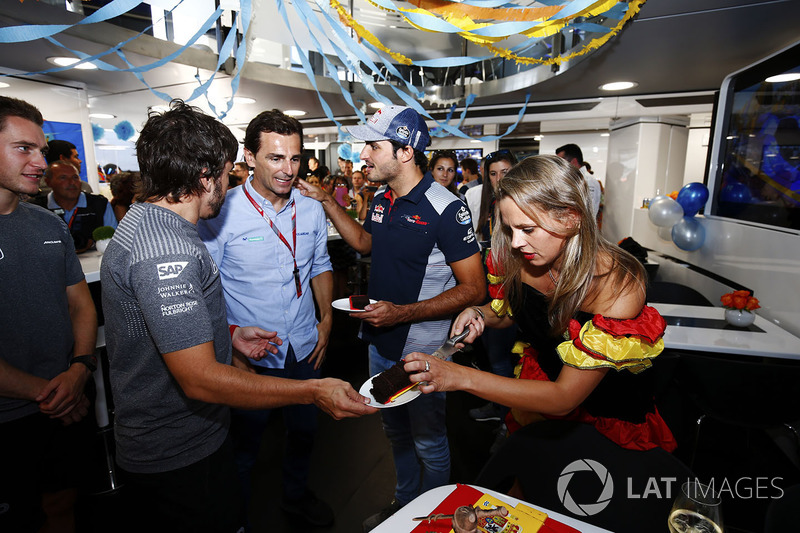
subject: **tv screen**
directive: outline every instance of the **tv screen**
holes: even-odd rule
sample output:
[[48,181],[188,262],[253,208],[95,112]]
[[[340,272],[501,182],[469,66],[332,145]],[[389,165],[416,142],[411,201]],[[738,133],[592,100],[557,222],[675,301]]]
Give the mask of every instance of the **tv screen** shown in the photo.
[[712,215],[786,228],[800,230],[800,43],[757,64],[729,76],[723,84],[718,102],[711,160]]

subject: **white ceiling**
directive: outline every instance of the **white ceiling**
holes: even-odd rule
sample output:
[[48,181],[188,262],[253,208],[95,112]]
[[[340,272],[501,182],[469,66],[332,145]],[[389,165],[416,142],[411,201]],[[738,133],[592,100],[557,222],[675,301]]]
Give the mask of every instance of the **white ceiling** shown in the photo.
[[[579,111],[567,115],[549,103],[575,104],[600,102],[606,116],[623,116],[634,95],[711,94],[728,74],[781,49],[800,38],[796,25],[800,17],[800,3],[796,0],[766,0],[749,2],[733,0],[647,0],[636,19],[599,51],[571,64],[556,75],[551,75],[549,67],[471,88],[479,95],[467,116],[469,121],[509,122],[529,94],[532,117],[544,102],[558,117],[580,117]],[[271,50],[257,44],[251,56],[261,61],[247,64],[238,94],[257,99],[255,106],[236,105],[225,122],[233,126],[245,124],[259,111],[267,108],[302,109],[309,113],[304,119],[311,128],[327,123],[317,95],[305,75],[269,64],[290,35],[275,11],[273,0],[255,1],[257,8],[253,18],[258,43],[272,42]],[[108,112],[130,120],[136,127],[143,122],[148,106],[162,103],[130,73],[73,70],[50,74],[49,78],[61,82],[86,84],[93,111]],[[462,38],[412,30],[392,20],[382,25],[367,0],[354,0],[355,17],[388,45],[410,57],[421,58],[461,54]],[[205,81],[215,67],[217,57],[208,50],[189,50],[176,61],[145,74],[145,79],[154,87],[175,97],[187,97],[197,84],[196,73]],[[45,58],[63,54],[63,50],[43,40],[19,44],[0,44],[0,71],[40,71],[52,67]],[[6,0],[0,4],[0,25],[34,24],[78,21],[80,17],[43,2]],[[132,35],[131,31],[101,23],[93,27],[83,26],[57,36],[66,45],[91,54],[99,52]],[[145,64],[174,50],[176,45],[144,37],[125,47],[126,54],[134,65]],[[337,117],[356,120],[353,112],[331,80],[318,78],[323,95]],[[597,89],[602,82],[632,78],[639,86],[622,94],[627,98],[610,100]],[[220,71],[210,93],[213,99],[229,94],[229,76]],[[357,101],[367,96],[356,84],[353,89]],[[467,55],[482,53],[473,49],[471,43]],[[116,57],[107,62],[124,66]],[[292,28],[299,37],[305,28]],[[98,122],[108,128],[120,118],[108,123]],[[651,107],[652,113],[670,112]],[[672,112],[684,112],[675,106]],[[706,110],[710,97],[705,97]],[[533,85],[535,79],[545,80]]]

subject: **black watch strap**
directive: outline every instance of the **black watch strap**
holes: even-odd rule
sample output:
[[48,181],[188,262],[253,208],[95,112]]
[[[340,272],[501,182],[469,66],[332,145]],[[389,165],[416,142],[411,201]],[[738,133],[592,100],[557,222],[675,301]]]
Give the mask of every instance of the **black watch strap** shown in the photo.
[[91,372],[95,372],[97,369],[97,360],[96,356],[92,355],[80,355],[82,356],[73,357],[70,361],[70,367],[76,363],[80,363],[86,366]]

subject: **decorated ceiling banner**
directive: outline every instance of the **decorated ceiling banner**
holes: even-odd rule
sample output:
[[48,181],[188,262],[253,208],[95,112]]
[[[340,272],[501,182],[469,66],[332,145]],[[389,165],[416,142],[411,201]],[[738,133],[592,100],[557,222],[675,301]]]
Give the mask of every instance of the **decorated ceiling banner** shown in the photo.
[[[598,48],[619,32],[625,24],[638,13],[645,0],[622,2],[615,0],[604,0],[540,1],[531,6],[529,1],[465,0],[461,1],[439,0],[408,0],[409,4],[416,5],[414,9],[400,7],[391,0],[367,0],[380,9],[399,15],[411,26],[425,32],[453,33],[486,48],[495,55],[524,64],[558,64]],[[543,56],[523,56],[516,52],[566,29],[570,29],[598,35],[584,44],[580,49],[568,53]],[[330,0],[330,4],[338,13],[342,22],[355,31],[358,36],[389,55],[399,63],[408,65],[420,63],[382,45],[375,36],[355,21],[344,6],[337,0]],[[586,18],[601,17],[617,22],[612,26],[585,22]],[[498,44],[515,37],[527,39],[522,45],[503,47]],[[450,60],[459,58],[442,58],[437,66],[454,65]],[[470,58],[473,63],[487,58]]]
[[[173,60],[214,28],[227,9],[234,15],[232,26],[242,31],[229,31],[223,42],[219,43],[217,70],[204,80],[197,75],[197,86],[187,102],[203,96],[220,120],[230,111],[253,40],[251,20],[269,2],[276,6],[292,40],[304,72],[317,93],[321,107],[330,121],[343,131],[324,95],[318,88],[317,78],[321,73],[314,71],[309,56],[312,51],[321,57],[329,76],[337,85],[341,96],[361,120],[365,120],[365,101],[354,99],[351,85],[339,77],[343,67],[374,101],[386,104],[398,103],[412,107],[436,125],[432,130],[433,135],[469,137],[460,130],[476,95],[463,85],[462,95],[450,101],[430,101],[431,95],[408,75],[408,69],[451,69],[501,58],[523,65],[544,65],[559,64],[599,48],[620,31],[639,11],[645,0],[359,0],[398,17],[414,30],[457,35],[485,50],[486,54],[421,59],[410,57],[402,50],[393,50],[355,20],[350,11],[352,5],[345,6],[338,0],[223,0],[185,45],[165,57],[141,66],[133,66],[122,50],[125,46],[150,30],[153,26],[99,53],[90,54],[64,46],[56,37],[71,27],[110,21],[140,5],[142,0],[113,0],[74,24],[23,25],[0,28],[0,44],[45,39],[73,54],[79,61],[75,64],[21,75],[47,74],[90,62],[103,71],[129,72],[160,99],[170,101],[172,95],[149,86],[143,75]],[[230,78],[231,96],[225,109],[217,110],[208,99],[208,90],[223,65],[231,58],[235,59],[235,74]],[[444,120],[435,121],[424,105],[425,101],[450,108]],[[512,132],[524,115],[530,94],[514,123],[504,133],[479,138],[483,141],[493,141]],[[552,45],[557,33],[574,35],[567,49]],[[303,48],[295,38],[295,33],[308,33],[309,39]],[[117,56],[125,66],[121,68],[108,63],[106,57]],[[174,0],[174,8],[163,13],[166,17],[181,4],[193,0]],[[292,28],[288,10],[294,11],[293,23],[302,27]],[[461,113],[455,118],[456,105],[461,106]]]

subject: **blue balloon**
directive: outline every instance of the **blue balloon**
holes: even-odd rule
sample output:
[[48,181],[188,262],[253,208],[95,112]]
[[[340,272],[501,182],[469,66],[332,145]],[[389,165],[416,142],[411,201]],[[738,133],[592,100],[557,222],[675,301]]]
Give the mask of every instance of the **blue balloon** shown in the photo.
[[672,240],[677,247],[685,251],[694,251],[698,249],[703,245],[705,237],[705,232],[704,228],[698,220],[692,217],[686,216],[673,226],[671,232]]
[[752,198],[749,188],[745,184],[738,182],[730,182],[723,187],[720,192],[719,201],[737,203],[750,203]]
[[676,200],[684,208],[684,216],[694,216],[706,203],[709,197],[709,193],[708,189],[704,184],[697,182],[693,182],[684,186],[679,192]]

